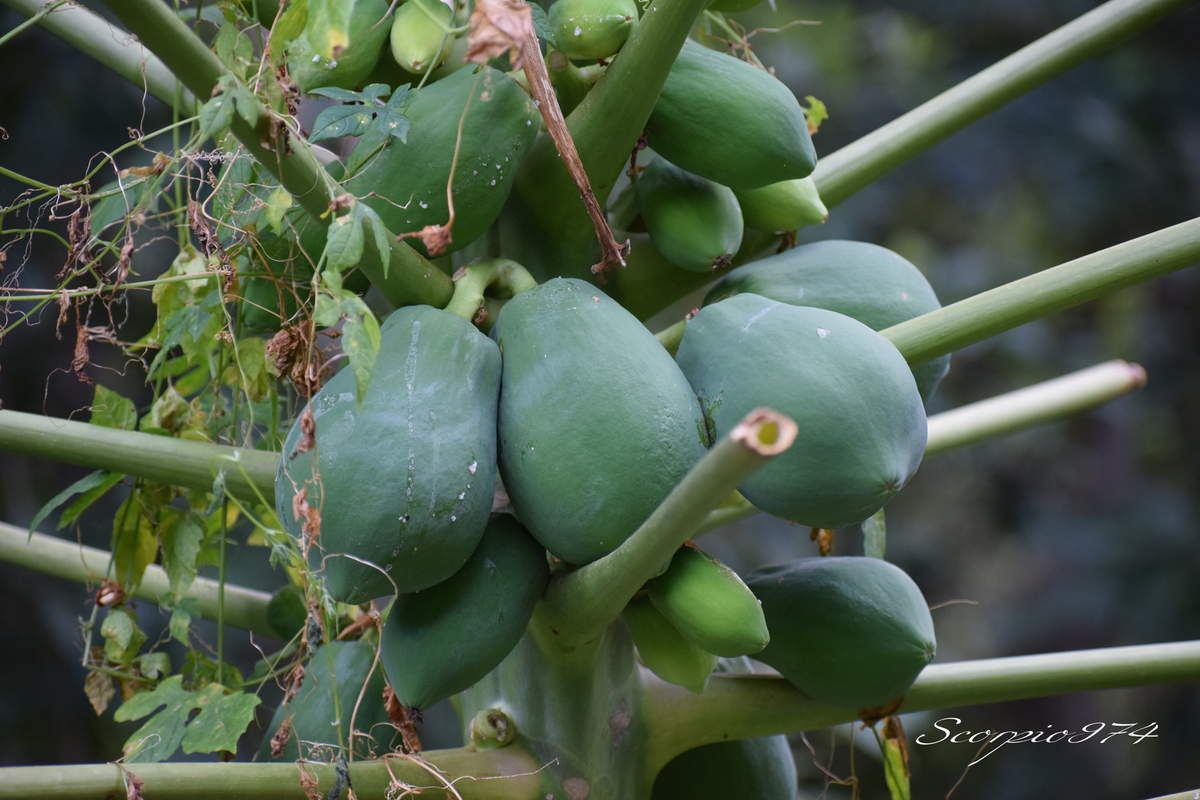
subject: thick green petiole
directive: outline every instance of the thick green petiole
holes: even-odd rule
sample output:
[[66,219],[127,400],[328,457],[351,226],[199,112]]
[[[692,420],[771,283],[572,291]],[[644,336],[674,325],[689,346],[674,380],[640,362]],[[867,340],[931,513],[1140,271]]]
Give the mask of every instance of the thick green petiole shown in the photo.
[[461,267],[454,275],[454,294],[445,309],[473,322],[485,304],[485,294],[490,289],[502,297],[512,297],[537,285],[536,281],[523,266],[509,259],[484,259]]

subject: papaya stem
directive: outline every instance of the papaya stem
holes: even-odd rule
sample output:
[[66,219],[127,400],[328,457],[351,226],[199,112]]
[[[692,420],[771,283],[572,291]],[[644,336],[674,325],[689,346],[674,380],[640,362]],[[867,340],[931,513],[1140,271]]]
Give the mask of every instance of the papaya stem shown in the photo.
[[[256,161],[273,174],[300,205],[324,226],[335,218],[329,211],[342,191],[318,160],[311,146],[298,132],[255,97],[253,101],[259,123],[252,127],[238,114],[234,115],[229,129]],[[107,5],[151,51],[155,53],[198,98],[210,98],[221,79],[230,79],[231,75],[217,57],[193,31],[160,0],[108,0]],[[441,307],[448,302],[452,292],[452,283],[446,275],[407,244],[392,239],[387,264],[376,258],[364,258],[359,267],[391,302],[397,305],[424,303]]]
[[1171,12],[1188,5],[1186,0],[1111,0],[1046,35],[896,119],[820,160],[812,176],[826,205],[839,203],[869,184],[955,132],[1035,88],[1068,69],[1100,53]]
[[489,288],[504,297],[514,296],[537,285],[536,281],[523,266],[514,261],[502,258],[481,260],[461,267],[454,274],[454,293],[450,302],[444,309],[470,321],[476,321],[485,303],[485,294]]
[[599,637],[645,582],[662,572],[678,548],[691,537],[706,515],[753,473],[793,444],[797,430],[794,421],[769,409],[759,409],[751,413],[696,464],[636,531],[611,553],[576,570],[554,578],[535,614],[537,623],[552,634],[560,647],[569,650]]

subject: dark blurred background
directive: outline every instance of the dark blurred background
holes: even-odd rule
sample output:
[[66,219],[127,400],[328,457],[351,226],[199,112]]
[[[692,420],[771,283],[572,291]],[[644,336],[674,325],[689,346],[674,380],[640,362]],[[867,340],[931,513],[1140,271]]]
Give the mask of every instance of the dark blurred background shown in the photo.
[[[1200,637],[1200,501],[1200,272],[1192,269],[1021,328],[958,353],[932,410],[949,408],[1119,356],[1145,365],[1151,379],[1144,391],[1074,419],[932,458],[888,512],[888,556],[915,576],[931,603],[971,599],[936,611],[941,661],[1187,639]],[[968,128],[834,209],[829,223],[801,238],[855,238],[890,246],[921,266],[945,302],[1169,225],[1200,213],[1200,8],[1176,15]],[[821,22],[755,38],[758,53],[800,95],[815,94],[831,111],[815,142],[827,154],[1095,5],[1077,0],[951,3],[905,2],[785,2],[744,15],[747,24],[774,27],[796,18]],[[956,710],[906,719],[911,739],[949,713],[973,730],[1076,728],[1091,722],[1158,722],[1158,739],[1008,747],[970,770],[954,796],[1006,800],[1049,797],[1138,798],[1200,786],[1200,692],[1195,684],[1093,693]],[[83,694],[77,619],[89,613],[89,596],[82,588],[0,565],[0,652],[6,654],[0,693],[0,765],[112,760],[131,728],[93,715]],[[0,49],[0,163],[51,184],[77,179],[97,152],[126,142],[130,125],[148,131],[170,119],[160,105],[42,30],[32,29]],[[0,344],[0,402],[5,408],[68,416],[88,406],[92,391],[69,372],[72,339],[56,340],[52,310],[35,325],[19,328]],[[0,520],[25,525],[46,500],[87,471],[0,453]],[[814,552],[804,530],[759,518],[706,538],[704,543],[739,568]],[[945,796],[975,754],[973,746],[911,746],[915,797]],[[92,376],[144,404],[139,372],[97,346]],[[62,251],[34,240],[21,284],[52,287]],[[106,547],[116,494],[88,513],[78,534],[88,543]],[[866,747],[856,762],[864,798],[886,796],[878,765]],[[823,785],[797,738],[804,796],[817,796]],[[233,579],[266,587],[280,582],[242,558]],[[147,303],[130,306],[130,329],[139,335],[151,322]],[[155,275],[173,254],[164,247],[160,267],[146,250],[138,272]],[[859,552],[857,535],[841,534],[836,553]],[[0,177],[0,203],[15,197],[17,185]],[[834,771],[849,772],[843,732]],[[0,9],[0,32],[21,21],[15,13]],[[809,736],[820,754],[828,754],[831,736]],[[9,251],[8,272],[27,254]],[[157,611],[143,607],[144,624],[153,626]],[[848,789],[832,788],[828,797],[849,797]],[[247,641],[236,656],[255,657]]]

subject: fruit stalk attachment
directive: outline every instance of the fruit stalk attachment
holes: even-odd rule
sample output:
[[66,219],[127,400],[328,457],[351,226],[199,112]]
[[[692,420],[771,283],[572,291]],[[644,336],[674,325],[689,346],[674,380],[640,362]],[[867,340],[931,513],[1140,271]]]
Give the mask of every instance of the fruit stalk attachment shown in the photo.
[[459,268],[454,275],[454,294],[445,310],[471,321],[476,319],[484,307],[486,292],[490,289],[501,297],[510,297],[537,286],[536,281],[523,266],[512,260],[499,258],[478,261]]

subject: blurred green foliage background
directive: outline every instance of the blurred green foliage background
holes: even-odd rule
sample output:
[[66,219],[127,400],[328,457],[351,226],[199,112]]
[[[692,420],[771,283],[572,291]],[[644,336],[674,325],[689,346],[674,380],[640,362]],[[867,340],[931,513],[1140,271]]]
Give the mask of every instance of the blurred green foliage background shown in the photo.
[[[932,410],[959,405],[1115,357],[1141,362],[1151,375],[1146,390],[1079,418],[931,459],[888,512],[888,556],[914,575],[932,604],[970,600],[935,610],[942,661],[1200,637],[1200,272],[1194,268],[958,352]],[[1192,7],[972,126],[840,205],[823,228],[803,232],[801,239],[854,238],[891,246],[923,268],[944,303],[1188,218],[1200,209],[1200,10]],[[819,153],[831,152],[1095,5],[1081,0],[950,2],[781,2],[742,15],[748,27],[777,28],[796,18],[816,22],[754,37],[757,52],[798,95],[816,94],[831,111],[816,140]],[[957,715],[969,729],[1074,729],[1091,722],[1158,722],[1157,739],[1009,747],[971,768],[954,796],[1000,800],[1049,797],[1137,798],[1200,786],[1200,691],[1193,685],[1080,694],[907,718],[916,797],[942,797],[976,754],[970,745],[917,746],[910,742],[938,716]],[[112,760],[129,728],[93,715],[83,694],[77,618],[88,614],[90,599],[84,589],[0,565],[0,765]],[[75,179],[98,152],[127,141],[129,127],[148,131],[169,119],[161,106],[43,31],[34,29],[0,49],[0,162],[51,184]],[[8,408],[69,417],[89,405],[92,390],[70,373],[72,337],[55,338],[53,309],[9,336],[0,345],[0,403]],[[705,538],[702,544],[740,568],[815,553],[806,530],[758,517]],[[0,520],[26,524],[45,500],[86,472],[41,460],[0,454]],[[11,281],[19,261],[23,286],[52,286],[62,253],[36,240],[27,251],[11,252],[0,280]],[[144,403],[139,369],[97,346],[91,375]],[[265,571],[262,553],[241,548],[232,579],[271,588],[281,580]],[[116,496],[95,507],[78,533],[85,542],[106,547]],[[845,732],[808,736],[823,762],[837,741],[833,772],[849,774]],[[855,759],[864,798],[886,796],[878,762],[867,753]],[[806,796],[818,796],[824,784],[800,738],[794,738]],[[139,273],[155,275],[174,255],[168,242],[140,252]],[[149,327],[152,311],[147,300],[130,303],[124,324],[133,337]],[[448,716],[434,712],[427,732],[431,745],[454,737]],[[858,535],[851,530],[838,535],[835,553],[859,552]],[[0,32],[20,22],[14,13],[0,10]],[[19,187],[0,178],[0,198],[14,198]],[[254,659],[252,644],[239,638],[238,658]],[[143,624],[153,625],[158,612],[142,607]],[[833,787],[827,797],[850,797],[849,789]]]

